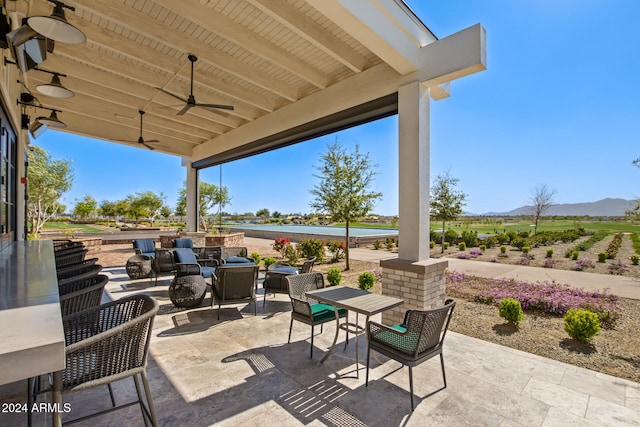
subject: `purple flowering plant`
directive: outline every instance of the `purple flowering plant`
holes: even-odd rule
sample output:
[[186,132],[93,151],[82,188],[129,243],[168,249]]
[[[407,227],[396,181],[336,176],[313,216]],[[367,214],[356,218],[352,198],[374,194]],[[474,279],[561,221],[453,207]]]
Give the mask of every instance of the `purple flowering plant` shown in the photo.
[[621,309],[618,302],[618,297],[610,294],[606,290],[602,292],[574,288],[554,282],[540,282],[532,283],[510,279],[488,279],[470,276],[457,272],[449,272],[446,276],[447,294],[481,303],[490,304],[498,306],[501,298],[512,298],[520,302],[524,311],[539,311],[553,315],[562,316],[570,309],[584,309],[597,313],[604,328],[614,328],[620,316]]

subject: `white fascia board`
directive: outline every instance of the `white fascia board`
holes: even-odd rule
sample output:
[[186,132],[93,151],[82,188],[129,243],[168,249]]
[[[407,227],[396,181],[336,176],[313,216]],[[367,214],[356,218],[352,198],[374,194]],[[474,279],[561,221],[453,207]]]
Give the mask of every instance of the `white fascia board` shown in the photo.
[[486,31],[480,23],[421,48],[420,57],[421,65],[416,74],[419,81],[427,87],[433,87],[486,69]]
[[420,67],[419,56],[420,48],[429,42],[435,41],[435,37],[415,21],[415,17],[410,15],[393,0],[307,0],[308,3],[365,46],[402,75],[414,72]]
[[194,162],[220,153],[254,141],[266,136],[273,135],[287,130],[387,95],[396,92],[398,87],[405,82],[411,76],[401,76],[392,68],[386,64],[382,63],[330,87],[257,119],[240,127],[206,142],[194,147],[191,158]]

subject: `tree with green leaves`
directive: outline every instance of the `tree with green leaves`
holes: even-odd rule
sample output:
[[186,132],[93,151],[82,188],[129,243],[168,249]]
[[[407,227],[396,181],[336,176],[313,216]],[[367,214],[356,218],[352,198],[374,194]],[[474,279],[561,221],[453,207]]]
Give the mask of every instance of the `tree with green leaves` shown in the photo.
[[537,234],[537,228],[542,216],[547,212],[554,202],[555,190],[548,188],[546,184],[540,184],[532,189],[530,200],[531,204],[531,210],[534,222],[534,234]]
[[[201,224],[205,232],[208,231],[208,226],[207,217],[211,214],[214,207],[218,207],[221,211],[231,200],[227,189],[224,185],[220,187],[200,180],[199,185],[199,198],[198,203],[199,207],[198,216]],[[186,182],[179,192],[178,200],[175,213],[180,216],[186,216]]]
[[354,151],[348,151],[336,141],[327,147],[327,152],[321,156],[321,163],[317,166],[319,182],[310,192],[315,197],[310,206],[318,212],[328,214],[333,221],[342,221],[346,222],[345,245],[345,251],[346,271],[350,268],[349,259],[349,223],[371,213],[378,199],[382,198],[382,193],[371,191],[370,188],[373,183],[376,173],[367,153],[362,155],[357,144]]
[[260,218],[267,219],[270,217],[270,213],[269,209],[265,208],[261,209],[260,209],[256,212],[256,216]]
[[28,151],[28,190],[27,217],[30,227],[30,233],[35,236],[40,232],[45,223],[55,215],[63,212],[65,208],[60,202],[61,195],[71,189],[74,176],[71,161],[67,160],[54,160],[42,147],[34,146],[32,151]]
[[75,207],[74,205],[73,214],[78,216],[82,219],[88,218],[91,214],[95,212],[97,208],[97,201],[93,197],[87,194],[81,200],[77,201]]
[[158,195],[157,195],[151,191],[146,191],[127,196],[126,200],[128,204],[128,214],[135,219],[137,224],[140,218],[148,218],[153,223],[159,214],[161,209],[164,205],[164,201],[165,197],[162,192]]
[[98,214],[102,217],[107,217],[107,223],[109,226],[110,219],[117,217],[117,202],[107,201],[109,200],[103,200],[100,204],[98,208]]
[[438,174],[431,186],[430,215],[434,220],[442,221],[441,244],[442,248],[441,252],[444,253],[445,231],[446,221],[451,221],[457,219],[463,212],[463,208],[466,204],[466,194],[455,189],[460,179],[449,176],[449,170],[443,174]]

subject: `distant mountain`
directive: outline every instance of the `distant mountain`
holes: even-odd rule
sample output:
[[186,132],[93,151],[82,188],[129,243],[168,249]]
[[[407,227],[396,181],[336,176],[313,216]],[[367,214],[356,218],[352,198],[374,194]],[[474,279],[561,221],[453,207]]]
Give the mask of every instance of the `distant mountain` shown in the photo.
[[[625,216],[625,211],[635,206],[635,201],[617,198],[607,198],[595,202],[564,204],[555,204],[551,206],[547,212],[545,212],[545,216],[621,216]],[[485,216],[512,216],[531,215],[533,206],[529,205],[517,208],[507,212],[490,212],[481,214]]]

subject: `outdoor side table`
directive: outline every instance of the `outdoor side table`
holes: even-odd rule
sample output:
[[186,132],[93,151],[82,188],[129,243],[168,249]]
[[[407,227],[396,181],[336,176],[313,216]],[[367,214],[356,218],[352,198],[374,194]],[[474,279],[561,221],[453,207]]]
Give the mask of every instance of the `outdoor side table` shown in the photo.
[[126,271],[128,275],[131,279],[138,279],[150,277],[149,276],[152,270],[152,264],[153,258],[149,256],[143,255],[134,255],[127,260],[126,267]]
[[168,290],[170,299],[176,308],[191,308],[199,306],[204,301],[207,285],[204,278],[200,275],[188,275],[186,276],[176,276],[170,285]]

